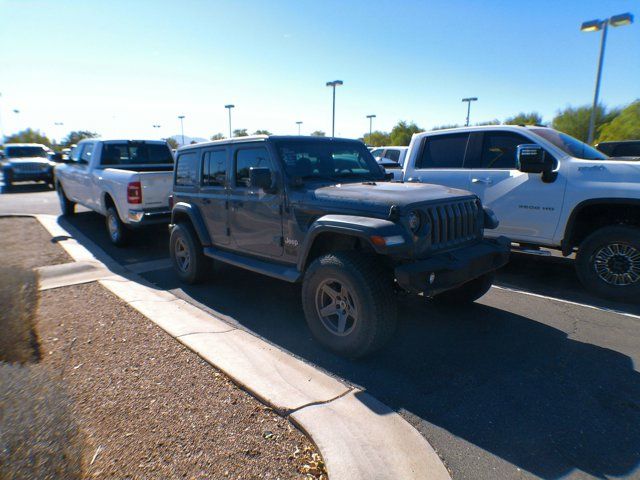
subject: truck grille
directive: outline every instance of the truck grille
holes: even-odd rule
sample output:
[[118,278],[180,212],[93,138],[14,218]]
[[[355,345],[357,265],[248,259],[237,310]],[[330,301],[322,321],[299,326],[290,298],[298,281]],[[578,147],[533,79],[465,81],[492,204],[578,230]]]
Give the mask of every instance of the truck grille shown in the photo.
[[22,163],[13,166],[14,172],[21,173],[40,173],[46,170],[47,166],[43,164],[37,163]]
[[480,224],[478,220],[478,215],[482,213],[479,202],[474,199],[466,201],[429,206],[424,210],[430,221],[431,225],[431,246],[432,250],[442,249],[450,247],[479,238],[480,234]]

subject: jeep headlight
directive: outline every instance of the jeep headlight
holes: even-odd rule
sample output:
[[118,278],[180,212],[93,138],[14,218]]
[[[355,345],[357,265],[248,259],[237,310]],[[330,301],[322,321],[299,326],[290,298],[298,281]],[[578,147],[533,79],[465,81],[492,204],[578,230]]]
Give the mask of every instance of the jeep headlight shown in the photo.
[[411,211],[408,216],[408,220],[409,226],[413,233],[415,233],[420,229],[421,225],[421,219],[420,214],[416,211]]

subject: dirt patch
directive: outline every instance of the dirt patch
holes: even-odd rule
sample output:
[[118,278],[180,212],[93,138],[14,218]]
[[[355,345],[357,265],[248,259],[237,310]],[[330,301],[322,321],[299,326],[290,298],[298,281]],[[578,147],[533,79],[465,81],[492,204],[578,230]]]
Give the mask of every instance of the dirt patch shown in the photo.
[[92,478],[243,478],[306,478],[311,463],[320,459],[310,441],[289,422],[234,385],[227,377],[181,345],[145,317],[128,306],[97,283],[41,292],[38,327],[44,364],[58,372],[69,388],[74,401],[72,407],[89,445],[85,461],[87,475]]
[[18,266],[28,269],[49,265],[67,263],[73,261],[60,246],[53,241],[51,236],[40,224],[36,219],[27,217],[5,217],[0,219],[0,265],[7,266]]

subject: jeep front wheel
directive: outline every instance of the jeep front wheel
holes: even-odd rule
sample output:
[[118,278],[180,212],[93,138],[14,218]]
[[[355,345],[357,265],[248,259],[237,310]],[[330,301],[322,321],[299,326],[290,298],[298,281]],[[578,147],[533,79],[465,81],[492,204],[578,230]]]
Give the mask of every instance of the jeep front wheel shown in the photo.
[[576,257],[576,271],[580,280],[586,288],[599,295],[617,300],[636,301],[640,295],[640,228],[620,225],[601,228],[590,235],[580,244]]
[[390,338],[395,329],[397,316],[393,284],[391,274],[376,264],[374,260],[356,252],[338,252],[319,257],[310,265],[305,274],[302,289],[302,302],[307,323],[314,337],[326,348],[340,355],[355,358],[364,356],[382,347]]

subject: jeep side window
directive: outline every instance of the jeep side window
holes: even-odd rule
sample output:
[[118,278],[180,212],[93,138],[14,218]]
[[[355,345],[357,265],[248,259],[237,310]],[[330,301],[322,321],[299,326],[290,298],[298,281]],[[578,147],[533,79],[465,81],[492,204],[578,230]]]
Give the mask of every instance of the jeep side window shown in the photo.
[[270,164],[267,150],[263,147],[259,147],[257,148],[245,148],[237,151],[235,157],[235,185],[238,187],[248,188],[250,186],[249,171],[250,167],[263,168],[270,168]]
[[202,174],[202,186],[225,186],[226,180],[226,161],[227,155],[226,150],[218,150],[214,151],[205,152],[203,159]]
[[469,136],[468,132],[467,133],[453,134],[431,136],[425,138],[422,151],[417,163],[417,168],[424,169],[446,169],[461,168],[463,167]]
[[176,162],[175,175],[175,184],[181,186],[195,186],[197,183],[197,164],[198,152],[191,152],[183,153],[179,155]]
[[508,132],[489,132],[484,132],[484,134],[480,168],[487,169],[517,169],[516,149],[518,145],[532,143],[532,141],[519,134]]

